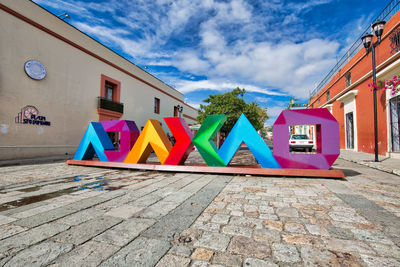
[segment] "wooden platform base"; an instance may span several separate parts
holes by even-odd
[[[240,166],[218,167],[211,167],[203,165],[163,165],[146,163],[148,164],[137,164],[117,162],[105,162],[90,160],[85,161],[73,160],[69,160],[65,163],[72,165],[90,166],[97,167],[118,168],[127,169],[148,170],[157,171],[180,172],[200,173],[219,174],[239,174],[244,175],[267,176],[305,177],[334,178],[345,178],[344,173],[340,170],[325,170],[303,169],[272,169],[262,168],[258,165],[252,166]]]

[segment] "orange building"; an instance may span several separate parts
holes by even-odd
[[[375,149],[374,132],[374,108],[372,87],[368,87],[372,82],[372,53],[367,53],[360,38],[349,50],[319,85],[310,95],[309,108],[328,108],[340,124],[340,144],[341,148],[373,154]],[[377,81],[386,81],[392,79],[396,75],[400,75],[400,1],[392,1],[383,12],[379,15],[375,21],[384,20],[386,23],[380,44],[375,47],[376,61],[376,73]],[[399,105],[400,97],[398,93],[394,95],[383,86],[377,90],[377,115],[378,137],[378,154],[400,158]],[[363,34],[370,32],[370,26]],[[374,35],[373,42],[378,41]]]

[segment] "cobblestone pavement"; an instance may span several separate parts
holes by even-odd
[[[59,163],[0,168],[0,180],[3,184],[0,188],[0,266],[67,266],[295,266],[400,266],[400,177],[339,159],[334,166],[341,169],[348,175],[346,180],[291,178],[161,173],[106,169],[72,166]],[[243,154],[236,162],[241,163],[243,158],[251,158]]]

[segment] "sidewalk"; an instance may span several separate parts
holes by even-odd
[[[14,166],[23,165],[44,164],[49,163],[64,162],[69,159],[72,159],[73,155],[57,155],[53,156],[41,157],[22,159],[6,160],[0,160],[0,167]]]
[[[374,154],[370,154],[362,152],[358,152],[346,150],[341,149],[339,158],[359,164],[367,166],[376,169],[390,173],[400,176],[400,159],[389,158],[383,156],[379,156],[379,162],[374,162]]]

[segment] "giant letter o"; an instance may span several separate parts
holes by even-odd
[[[322,108],[320,109],[311,109],[285,110],[280,114],[273,126],[273,154],[275,158],[281,166],[283,168],[308,169],[329,169],[340,154],[339,125],[336,120],[327,109]],[[289,125],[320,125],[320,131],[317,138],[317,153],[303,154],[295,154],[289,152]]]

